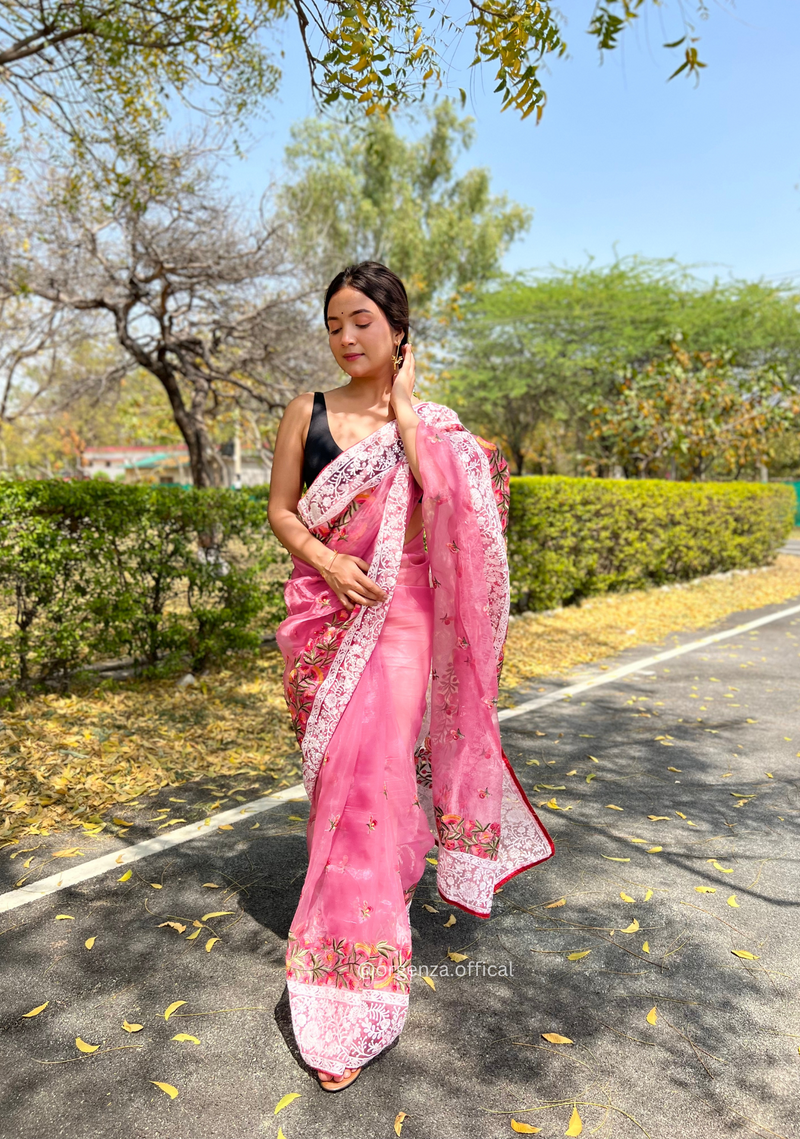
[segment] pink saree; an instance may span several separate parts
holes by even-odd
[[[408,1010],[411,956],[410,905],[430,850],[437,846],[436,885],[443,900],[481,918],[490,917],[493,893],[511,877],[553,856],[554,846],[520,786],[501,745],[496,705],[509,613],[509,582],[504,539],[508,507],[508,469],[497,448],[471,434],[449,408],[429,402],[415,405],[424,531],[404,546],[407,523],[420,496],[394,419],[334,459],[318,476],[297,506],[303,524],[326,545],[368,561],[368,576],[389,595],[382,605],[345,610],[314,568],[297,559],[285,590],[288,615],[276,632],[285,663],[284,692],[303,756],[303,780],[311,805],[307,834],[309,867],[290,930],[286,958],[287,981],[295,1038],[308,1065],[337,1075],[366,1063],[401,1034]]]

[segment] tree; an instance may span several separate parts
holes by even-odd
[[[654,361],[642,370],[628,369],[619,384],[616,398],[594,407],[590,440],[601,463],[620,465],[627,475],[637,477],[668,477],[692,480],[704,479],[712,468],[735,477],[748,468],[767,466],[774,455],[775,441],[800,412],[800,396],[774,364],[738,375],[732,353],[721,357],[698,351],[689,353],[672,343],[669,357]]]
[[[552,438],[559,431],[568,437],[571,454],[563,456],[562,467],[574,470],[574,454],[585,449],[593,409],[601,400],[614,398],[620,375],[628,368],[642,370],[655,359],[670,359],[672,342],[692,352],[734,353],[739,367],[751,371],[771,365],[782,367],[788,383],[800,389],[800,298],[794,292],[759,282],[704,282],[675,261],[626,258],[604,267],[588,266],[506,278],[474,293],[448,331],[448,353],[439,370],[437,392],[481,431],[506,444],[519,469],[537,463],[536,435]]]
[[[432,306],[450,290],[458,291],[481,284],[497,274],[507,246],[528,226],[532,212],[490,192],[489,170],[474,167],[459,177],[454,172],[459,149],[467,149],[475,138],[471,119],[459,119],[450,102],[441,102],[430,113],[431,129],[415,142],[399,135],[391,118],[375,119],[344,129],[320,120],[307,120],[295,126],[286,156],[288,178],[278,194],[279,210],[291,232],[292,244],[312,270],[317,283],[325,283],[347,263],[370,259],[386,263],[404,279],[417,322],[431,313]]]
[[[132,168],[129,193],[102,207],[90,197],[74,196],[69,176],[52,175],[35,186],[22,187],[16,213],[7,203],[0,221],[0,289],[8,296],[32,298],[45,313],[94,319],[97,334],[114,338],[121,353],[120,373],[138,366],[153,375],[163,387],[177,425],[187,445],[195,486],[221,483],[220,462],[210,437],[209,420],[234,405],[281,410],[315,367],[314,339],[281,227],[267,219],[263,210],[257,218],[243,217],[238,204],[220,195],[204,159],[191,151],[164,155],[155,180]]]
[[[539,119],[547,98],[540,78],[548,58],[566,54],[562,16],[556,8],[539,0],[469,0],[467,16],[450,14],[446,0],[333,0],[319,4],[311,0],[219,0],[158,0],[0,0],[0,90],[6,90],[5,120],[15,111],[24,128],[42,122],[82,153],[111,144],[114,154],[149,165],[152,136],[167,120],[171,97],[232,122],[240,121],[276,88],[280,75],[272,45],[281,24],[294,21],[306,55],[311,87],[321,107],[340,102],[367,113],[387,114],[443,84],[453,47],[467,35],[474,51],[471,65],[492,71],[504,108],[515,107],[524,118],[535,111]],[[603,52],[616,49],[623,34],[648,8],[664,8],[664,0],[597,0],[587,29]],[[682,61],[673,73],[701,74],[693,26],[685,18],[680,0],[675,0],[679,37],[665,48],[681,52]],[[707,15],[705,0],[691,0],[700,18]]]

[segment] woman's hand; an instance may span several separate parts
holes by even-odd
[[[410,345],[406,344],[403,348],[403,362],[393,381],[392,393],[389,401],[397,414],[399,401],[402,400],[410,405],[415,383],[415,359]]]
[[[365,560],[351,555],[340,553],[333,560],[330,569],[324,569],[320,571],[324,580],[348,611],[352,610],[356,604],[373,607],[386,600],[388,595],[366,575],[369,565]]]

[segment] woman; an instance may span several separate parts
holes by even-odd
[[[322,1088],[335,1092],[352,1082],[366,1063],[400,1035],[407,1013],[411,954],[410,904],[431,847],[438,845],[437,886],[442,899],[479,917],[490,917],[492,895],[508,878],[552,856],[553,846],[517,781],[501,747],[496,703],[510,601],[504,534],[508,505],[508,468],[496,448],[468,432],[449,408],[414,398],[415,365],[408,339],[408,301],[402,281],[383,265],[367,261],[337,274],[325,294],[324,315],[332,353],[350,382],[330,392],[300,395],[288,405],[277,436],[269,503],[269,525],[293,557],[294,569],[285,591],[288,615],[278,629],[286,697],[303,755],[303,779],[311,805],[307,833],[309,868],[287,941],[287,981],[295,1036],[304,1059],[318,1072]]]

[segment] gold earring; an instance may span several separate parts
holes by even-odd
[[[402,366],[403,362],[403,357],[400,350],[400,345],[398,345],[394,354],[392,358],[394,367],[396,371],[399,371]]]

